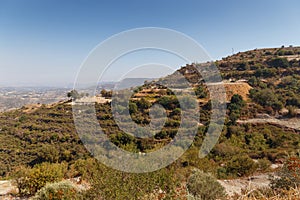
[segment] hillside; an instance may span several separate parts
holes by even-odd
[[[283,113],[287,114],[287,109],[292,117],[299,114],[300,100],[300,47],[282,47],[280,48],[275,48],[257,49],[238,53],[223,59],[215,62],[220,71],[226,91],[228,103],[234,94],[238,94],[247,102],[249,106],[255,106],[255,112],[252,108],[251,115],[253,116],[258,113],[265,113],[278,116]],[[205,64],[203,64],[193,64],[182,67],[173,74],[159,80],[147,83],[144,87],[140,87],[138,92],[134,94],[134,97],[139,98],[148,96],[151,101],[151,96],[156,98],[161,96],[166,92],[158,85],[166,83],[173,88],[182,88],[182,75],[189,81],[190,85],[189,87],[194,89],[195,92],[202,101],[208,102],[209,98],[209,92],[199,72]]]
[[[165,171],[157,171],[150,177],[156,180],[156,175],[171,174],[169,178],[179,179],[182,184],[193,167],[211,173],[219,179],[229,179],[250,176],[254,174],[272,171],[271,164],[282,164],[287,155],[296,154],[300,147],[300,129],[299,124],[300,110],[300,47],[288,47],[286,48],[258,49],[236,54],[215,62],[221,73],[227,95],[227,114],[224,128],[217,144],[207,157],[199,160],[198,152],[206,133],[211,112],[210,94],[200,74],[195,70],[201,64],[193,64],[182,67],[173,74],[159,80],[152,80],[139,87],[132,88],[135,92],[130,101],[129,108],[132,119],[138,124],[144,126],[150,123],[149,108],[154,103],[158,103],[166,109],[167,119],[163,129],[148,138],[137,138],[123,132],[117,125],[113,118],[109,101],[99,100],[96,104],[97,118],[101,127],[114,144],[128,151],[137,152],[148,152],[157,150],[172,140],[180,127],[181,109],[178,100],[173,92],[159,84],[167,80],[171,82],[175,88],[180,88],[180,83],[177,79],[180,72],[190,83],[190,88],[194,90],[197,96],[200,109],[200,121],[197,133],[193,143],[188,151]],[[105,168],[103,165],[96,165],[78,137],[74,125],[70,100],[50,105],[33,105],[0,114],[0,175],[4,178],[13,178],[21,166],[31,168],[45,162],[54,163],[66,163],[69,177],[78,176],[86,176],[87,181],[94,183],[95,179],[91,174],[98,174],[90,171],[84,172],[77,168],[83,163],[99,167],[108,173],[117,177],[115,181],[122,180],[127,174]],[[98,181],[94,186],[104,190],[114,185],[110,180],[100,180],[106,183],[100,187]],[[123,111],[127,108],[119,105],[118,110]],[[293,121],[294,126],[286,126]],[[261,122],[257,119],[266,119]]]

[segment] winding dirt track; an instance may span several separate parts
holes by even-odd
[[[244,120],[237,120],[237,123],[243,124],[247,123],[254,124],[260,124],[267,123],[289,128],[294,129],[298,131],[300,131],[300,118],[282,119],[278,119],[271,117],[269,118],[256,118]]]

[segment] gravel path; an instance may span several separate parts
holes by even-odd
[[[299,118],[283,119],[278,119],[271,117],[269,118],[256,118],[245,120],[237,120],[237,123],[243,124],[244,123],[266,123],[275,124],[289,128],[295,129],[296,130],[300,130],[300,120]]]
[[[268,187],[268,186],[270,182],[268,179],[269,174],[262,174],[260,175],[253,176],[246,178],[237,179],[227,180],[218,180],[219,183],[225,188],[226,192],[229,196],[233,196],[235,193],[240,195],[243,188],[244,189],[248,189],[250,190],[263,187]]]

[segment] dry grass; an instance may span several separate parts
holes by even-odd
[[[244,191],[244,194],[239,196],[237,196],[233,199],[242,200],[299,200],[300,198],[300,188],[291,188],[290,190],[286,190],[276,191],[269,188],[259,188],[261,189],[257,189],[248,191]]]
[[[250,89],[252,89],[252,88],[248,83],[242,82],[237,82],[235,83],[224,83],[224,85],[226,92],[226,99],[229,101],[234,94],[238,94],[242,96],[243,100],[247,100],[250,98],[248,97]]]

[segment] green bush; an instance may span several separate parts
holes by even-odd
[[[272,163],[268,160],[264,158],[265,159],[258,159],[258,166],[259,170],[264,171],[268,170],[270,168],[271,164]]]
[[[53,183],[49,183],[37,192],[35,196],[31,199],[34,200],[71,200],[80,199],[80,192],[76,185],[69,181],[60,181],[62,182]]]
[[[47,183],[51,183],[59,181],[61,181],[65,175],[67,171],[67,165],[66,163],[58,164],[43,163],[31,168],[21,168],[16,172],[15,177],[15,182],[17,187],[19,191],[20,196],[33,195],[40,189],[46,185]]]
[[[275,110],[278,111],[283,107],[283,103],[280,100],[279,95],[278,95],[273,91],[271,89],[267,89],[257,90],[251,89],[250,92],[250,98],[255,102],[262,106],[267,107],[271,107]]]
[[[238,155],[240,156],[235,156],[227,163],[226,170],[228,174],[234,177],[239,176],[239,177],[244,176],[246,176],[252,174],[256,170],[258,166],[249,156],[245,155]]]
[[[200,199],[207,200],[212,200],[225,198],[225,190],[223,186],[210,174],[204,173],[205,172],[196,169],[188,179],[187,183],[188,195],[188,199],[192,200],[193,199],[202,200]]]
[[[176,96],[171,95],[169,96],[163,96],[158,99],[157,102],[163,106],[165,108],[171,110],[175,110],[173,109],[179,108],[179,103],[177,98],[176,97]]]
[[[237,119],[240,117],[240,113],[241,109],[245,106],[245,102],[243,100],[242,96],[241,96],[238,94],[234,94],[231,99],[230,103],[228,107],[229,111],[229,118],[232,123],[235,124]]]
[[[194,89],[195,93],[196,94],[198,98],[206,98],[208,95],[208,93],[206,89],[203,85],[200,85],[198,86]]]
[[[85,199],[94,199],[117,200],[123,200],[142,199],[146,195],[148,195],[154,192],[158,189],[161,189],[169,199],[174,199],[173,196],[175,193],[175,189],[179,182],[178,178],[175,176],[174,167],[170,166],[166,168],[153,172],[147,173],[128,173],[115,170],[107,167],[93,159],[88,159],[85,165],[84,160],[77,164],[78,171],[84,170],[83,176],[85,180],[91,184],[91,188],[83,193]]]
[[[59,161],[59,151],[55,146],[48,144],[43,144],[41,148],[39,149],[38,156],[38,161],[43,162],[55,163]]]
[[[290,65],[287,59],[286,58],[282,58],[276,57],[278,58],[274,58],[267,61],[267,62],[270,67],[274,67],[278,68],[280,67],[284,68],[288,68]]]

